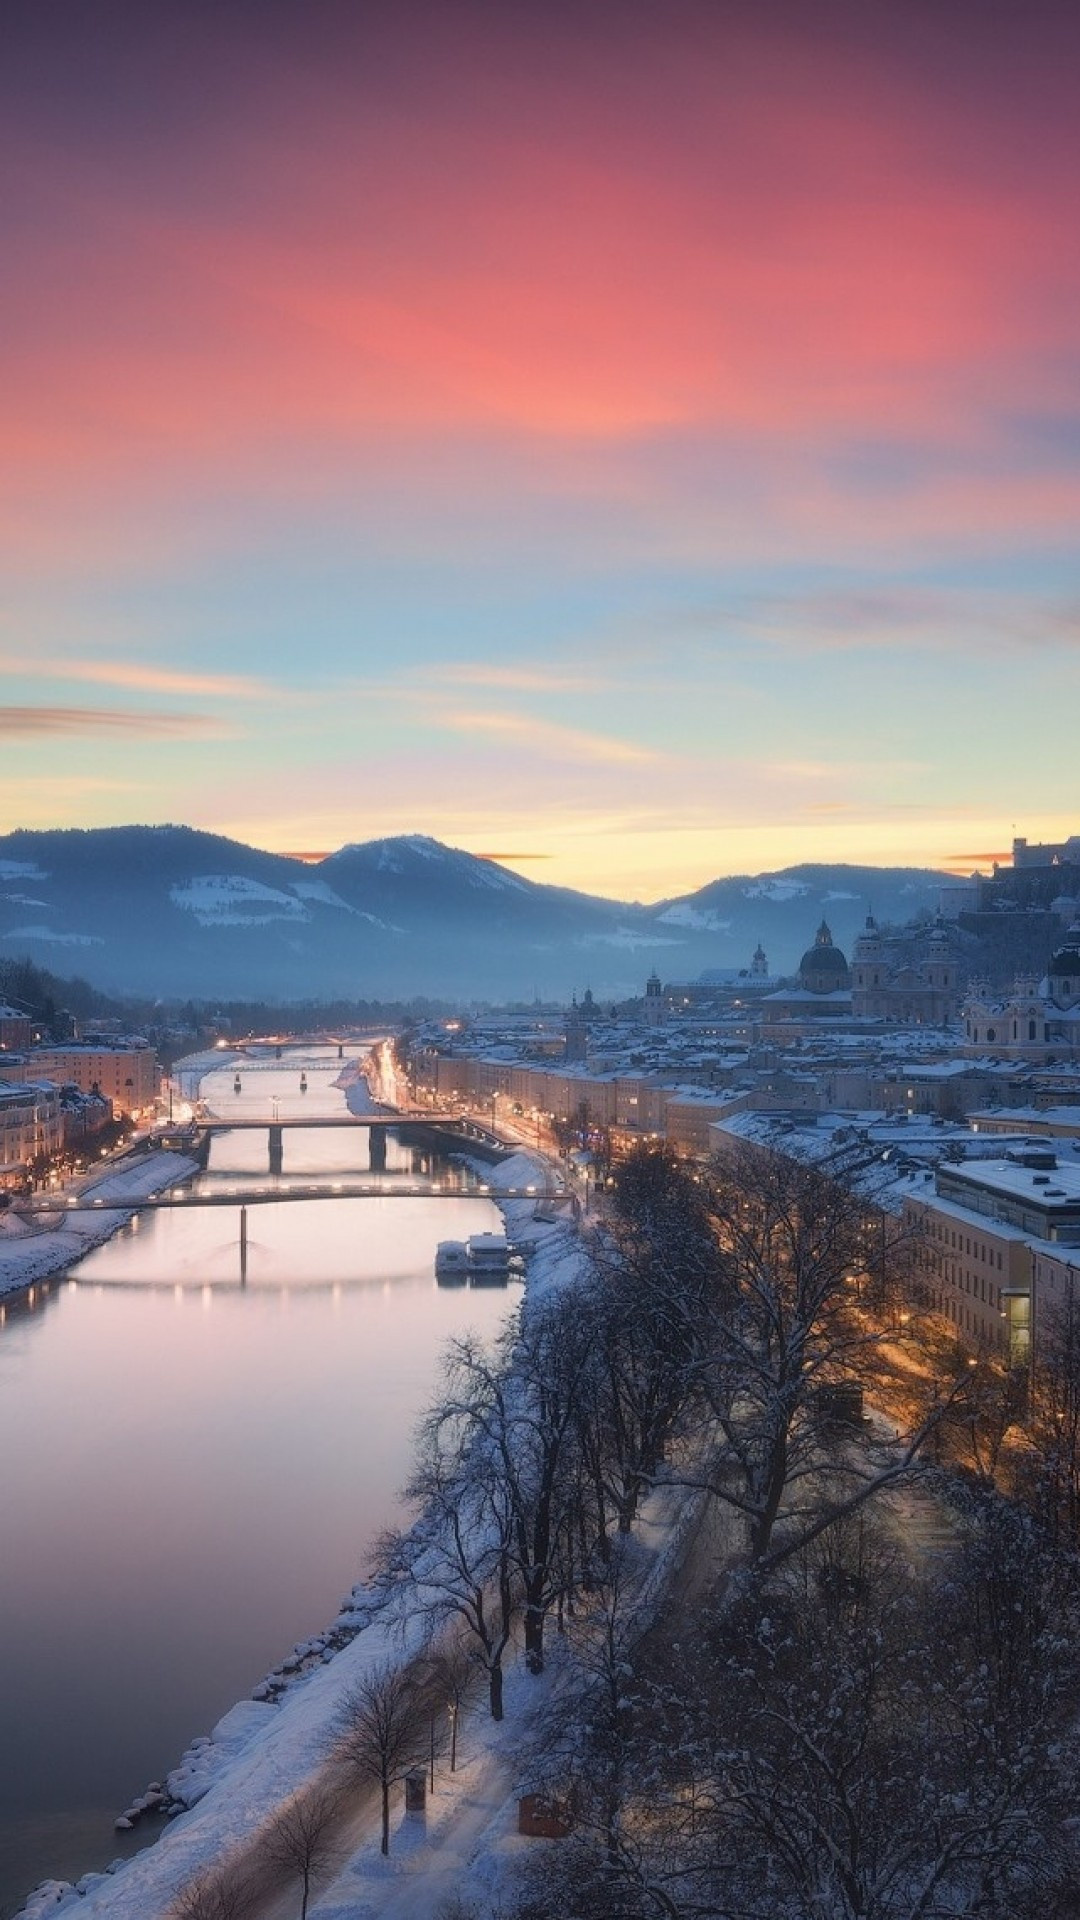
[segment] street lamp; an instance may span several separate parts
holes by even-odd
[[[452,1774],[456,1769],[457,1733],[458,1706],[454,1700],[450,1700],[447,1704],[447,1709],[450,1726],[450,1770]]]

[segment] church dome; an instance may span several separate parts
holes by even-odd
[[[1080,925],[1075,925],[1068,930],[1063,944],[1052,956],[1048,970],[1050,974],[1080,972]]]
[[[800,984],[808,991],[822,993],[846,989],[850,984],[850,975],[847,961],[842,951],[835,946],[827,922],[823,919],[817,931],[813,946],[803,954],[799,967]]]

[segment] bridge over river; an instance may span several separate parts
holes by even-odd
[[[38,1215],[62,1216],[66,1211],[157,1211],[179,1208],[236,1207],[318,1200],[419,1198],[428,1197],[444,1200],[501,1200],[534,1198],[538,1203],[567,1204],[574,1199],[569,1190],[559,1185],[502,1186],[484,1183],[468,1186],[390,1177],[382,1181],[348,1180],[300,1182],[278,1186],[233,1184],[197,1190],[176,1186],[133,1199],[103,1197],[90,1194],[70,1195],[61,1201],[45,1193],[17,1201],[10,1210],[23,1218]]]
[[[213,1134],[254,1131],[268,1134],[268,1171],[274,1175],[284,1172],[284,1132],[327,1129],[364,1130],[368,1134],[370,1171],[377,1174],[386,1168],[386,1135],[392,1131],[415,1136],[419,1132],[434,1132],[460,1145],[467,1143],[501,1154],[515,1152],[517,1143],[504,1141],[496,1134],[459,1113],[420,1109],[398,1109],[368,1114],[336,1111],[328,1115],[284,1110],[276,1099],[269,1114],[253,1114],[246,1108],[235,1115],[201,1106],[192,1122],[169,1133],[168,1144],[196,1154],[205,1163],[210,1140]]]

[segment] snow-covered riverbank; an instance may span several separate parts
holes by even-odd
[[[337,1620],[314,1642],[296,1649],[296,1670],[282,1674],[285,1684],[276,1704],[265,1699],[266,1682],[254,1690],[265,1697],[239,1702],[209,1735],[197,1739],[167,1779],[170,1794],[189,1808],[166,1827],[157,1843],[104,1875],[88,1875],[76,1885],[47,1882],[25,1904],[24,1920],[65,1912],[96,1920],[162,1920],[177,1892],[203,1865],[241,1854],[281,1802],[307,1785],[322,1770],[343,1696],[375,1665],[408,1659],[419,1645],[420,1622],[406,1634],[372,1613],[370,1593],[360,1584],[346,1597]],[[567,1220],[537,1221],[535,1197],[501,1202],[509,1234],[517,1244],[529,1243],[528,1284],[530,1298],[573,1280],[585,1259],[578,1234]],[[501,1163],[500,1174],[510,1184],[542,1188],[546,1184],[544,1164],[524,1151]]]
[[[63,1195],[55,1211],[26,1220],[10,1210],[0,1214],[0,1300],[63,1273],[133,1218],[140,1202],[167,1188],[181,1183],[199,1171],[197,1162],[186,1156],[150,1148],[144,1154],[83,1183],[78,1190],[79,1206],[71,1207]]]

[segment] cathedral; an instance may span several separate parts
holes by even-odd
[[[957,957],[949,929],[941,918],[927,926],[916,925],[883,931],[870,913],[855,943],[852,968],[852,1010],[856,1017],[888,1020],[909,1024],[942,1025],[957,1016],[959,1002]]]
[[[1033,981],[1017,980],[1012,993],[998,996],[980,983],[973,983],[962,1010],[965,1030],[964,1051],[968,1056],[990,1054],[996,1057],[1048,1064],[1080,1060],[1080,924],[1072,926],[1050,961],[1046,978],[1036,987]]]
[[[813,943],[800,960],[797,986],[784,988],[763,996],[760,1004],[764,1015],[783,1020],[849,1017],[852,1009],[851,976],[845,954],[833,944],[831,931],[826,921],[822,918]]]

